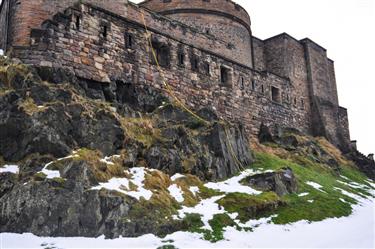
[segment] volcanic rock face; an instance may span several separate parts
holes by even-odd
[[[62,69],[38,68],[31,72],[20,65],[13,65],[15,73],[14,78],[3,80],[0,84],[4,92],[0,96],[0,155],[7,161],[18,162],[30,154],[51,155],[57,158],[68,155],[72,150],[79,148],[97,149],[105,155],[113,155],[122,150],[128,151],[128,165],[135,165],[140,160],[149,167],[165,170],[168,173],[193,173],[204,179],[221,179],[237,173],[241,166],[248,166],[252,160],[248,144],[241,126],[219,122],[215,114],[209,110],[202,110],[201,115],[207,117],[209,123],[203,124],[188,113],[173,105],[162,95],[152,89],[135,89],[132,85],[119,82],[104,85],[94,82],[80,81],[70,72]]]
[[[290,168],[285,168],[280,171],[260,174],[254,175],[244,179],[243,183],[250,186],[263,191],[272,191],[276,193],[280,196],[297,192],[297,182],[293,172]]]
[[[139,200],[115,191],[92,189],[101,182],[105,182],[115,176],[124,177],[124,171],[136,166],[158,169],[170,175],[177,173],[192,174],[203,180],[214,180],[229,177],[237,173],[242,167],[250,165],[252,158],[242,126],[238,124],[229,124],[218,120],[214,112],[207,110],[202,110],[197,113],[207,121],[202,122],[169,101],[165,96],[150,88],[136,88],[132,85],[121,82],[115,82],[106,85],[77,79],[70,71],[50,68],[30,68],[2,60],[0,80],[0,166],[11,162],[19,166],[19,174],[0,173],[0,232],[30,232],[42,236],[99,236],[103,234],[111,238],[121,236],[136,236],[148,233],[163,235],[180,229],[184,226],[183,222],[167,219],[153,220],[143,217],[160,209],[161,214],[166,212],[161,204],[153,204],[139,216]],[[118,155],[118,162],[109,165],[93,159],[95,155],[106,156]],[[48,165],[59,172],[59,177],[48,177],[41,171],[46,169]],[[77,158],[71,158],[75,150],[82,154],[86,150],[93,151],[90,155]],[[160,199],[154,192],[156,203],[170,199]],[[127,219],[130,214],[137,219],[129,223]]]

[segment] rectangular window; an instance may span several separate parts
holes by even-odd
[[[199,60],[197,56],[193,56],[191,59],[191,67],[192,71],[198,72],[199,70]]]
[[[184,66],[185,58],[185,57],[184,53],[180,51],[180,53],[179,51],[177,56],[178,58],[178,65],[180,66]]]
[[[256,89],[256,81],[254,80],[252,80],[252,90],[255,91]]]
[[[210,64],[208,62],[204,62],[203,64],[204,72],[206,75],[210,75]]]
[[[80,16],[76,16],[75,24],[76,30],[80,30],[81,22],[81,17]]]
[[[130,33],[126,33],[125,36],[125,44],[126,48],[130,49],[133,48],[134,43],[133,39],[133,35]]]
[[[107,38],[108,34],[108,26],[107,25],[103,25],[102,30],[102,34],[103,38]]]
[[[279,103],[281,103],[281,96],[280,91],[279,89],[275,87],[271,87],[272,101]]]
[[[227,86],[231,87],[230,86],[232,85],[231,80],[232,82],[231,74],[231,70],[229,68],[222,66],[221,67],[220,71],[221,79],[221,84]]]
[[[261,89],[262,94],[264,94],[265,90],[264,92],[264,84],[263,86],[262,84]]]
[[[243,90],[245,89],[245,83],[244,78],[242,75],[240,78],[240,89]]]
[[[170,63],[170,49],[168,45],[162,43],[154,42],[153,41],[152,46],[156,55],[156,58],[159,65],[163,67],[168,67]]]

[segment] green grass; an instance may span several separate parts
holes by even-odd
[[[273,192],[265,192],[259,195],[252,195],[241,193],[230,193],[216,202],[228,212],[233,213],[238,213],[238,219],[243,223],[251,219],[262,217],[265,214],[267,214],[271,211],[273,211],[281,205],[283,204],[280,198]]]
[[[303,166],[288,160],[284,160],[270,154],[260,153],[256,153],[256,162],[252,167],[257,168],[261,168],[265,170],[278,170],[287,166],[293,170],[298,182],[298,193],[302,193],[306,192],[310,194],[301,198],[296,194],[287,195],[281,199],[288,204],[277,209],[276,212],[271,212],[268,214],[275,213],[278,215],[272,221],[277,224],[284,224],[294,222],[301,220],[318,221],[328,218],[347,216],[351,214],[352,210],[350,203],[354,205],[357,201],[343,194],[334,188],[340,188],[357,195],[366,196],[371,195],[364,189],[355,189],[340,183],[336,180],[345,181],[330,169],[320,164],[315,163],[307,158],[303,160]],[[365,184],[370,187],[365,181],[367,178],[354,168],[347,165],[341,165],[343,175],[355,182]],[[318,190],[307,184],[308,181],[315,182],[323,186],[322,190],[326,192],[325,193]],[[313,203],[308,202],[308,200],[313,200]],[[341,202],[340,198],[346,201]],[[301,163],[302,159],[297,161]]]
[[[228,214],[224,213],[225,214],[215,214],[211,220],[210,219],[209,223],[213,231],[209,233],[207,233],[205,237],[206,239],[211,241],[212,242],[216,242],[224,239],[224,234],[223,236],[224,228],[229,226],[234,227],[236,227],[239,231],[240,229],[236,223],[230,218]]]
[[[199,214],[191,213],[186,215],[184,219],[183,218],[183,222],[185,229],[183,230],[195,233],[199,233],[203,235],[204,239],[212,242],[216,242],[224,239],[223,231],[224,233],[224,228],[230,226],[235,227],[240,230],[241,228],[230,218],[228,214],[215,214],[209,222],[210,227],[211,226],[212,230],[201,228],[204,224],[201,219],[201,215]]]

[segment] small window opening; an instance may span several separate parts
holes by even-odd
[[[129,33],[126,33],[125,36],[125,44],[126,48],[133,48],[133,35]]]
[[[305,109],[305,106],[304,99],[301,99],[301,108],[304,109]]]
[[[231,85],[230,81],[231,81],[230,69],[223,66],[221,66],[221,71],[220,69],[221,75],[221,83],[224,85],[229,86]]]
[[[157,60],[160,66],[165,67],[169,66],[170,62],[170,50],[169,46],[166,45],[161,43],[155,42],[152,43],[152,44],[154,51],[155,51]]]
[[[294,100],[294,104],[296,107],[297,103],[297,98],[295,96]]]
[[[256,81],[254,80],[252,80],[252,90],[255,91],[256,89]]]
[[[290,100],[290,97],[288,93],[286,97],[287,99],[288,104]]]
[[[199,70],[199,62],[198,57],[194,56],[193,55],[191,62],[191,67],[193,71],[198,72]]]
[[[183,66],[184,64],[185,56],[183,52],[178,52],[178,64],[179,66]]]
[[[77,30],[80,30],[81,22],[81,17],[80,16],[76,16],[75,25]]]
[[[243,90],[244,90],[245,86],[244,77],[241,76],[240,79],[240,89]]]
[[[204,62],[203,64],[204,72],[206,75],[210,75],[210,64],[208,62]]]
[[[108,27],[105,23],[102,27],[102,34],[103,38],[107,38],[108,34]]]
[[[264,95],[265,90],[264,92],[264,85],[262,85],[261,87],[261,91]]]
[[[280,91],[279,89],[275,87],[271,87],[272,99],[272,101],[279,103],[281,102],[281,98]]]

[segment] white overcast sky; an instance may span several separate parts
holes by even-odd
[[[308,37],[328,49],[328,56],[335,61],[337,82],[341,106],[348,108],[351,134],[352,140],[358,140],[358,149],[366,154],[375,152],[375,83],[374,75],[375,71],[375,0],[234,0],[246,9],[251,17],[253,34],[259,38],[264,39],[285,32],[298,39]],[[132,0],[137,3],[141,0]]]

